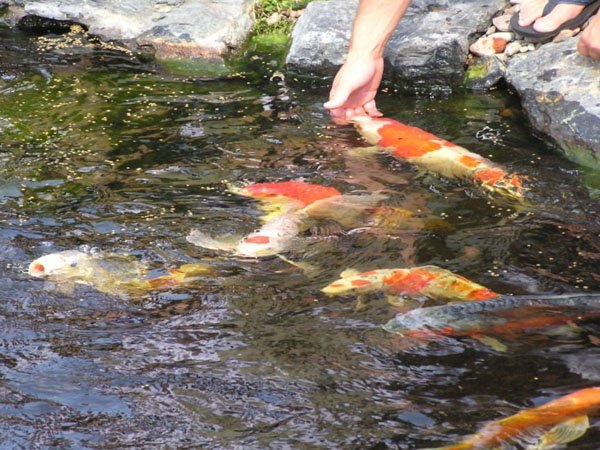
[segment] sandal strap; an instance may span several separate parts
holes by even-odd
[[[542,17],[548,15],[557,5],[562,4],[572,4],[584,6],[587,6],[593,2],[595,0],[589,0],[584,3],[580,0],[549,0],[545,7],[544,8],[542,15]]]

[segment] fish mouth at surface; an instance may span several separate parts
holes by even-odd
[[[36,277],[42,277],[46,275],[46,270],[43,264],[38,262],[34,262],[30,264],[28,271],[29,275]]]

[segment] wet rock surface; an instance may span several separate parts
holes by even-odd
[[[587,166],[600,167],[600,91],[600,63],[577,53],[577,37],[563,42],[544,45],[534,52],[514,56],[508,63],[506,75],[507,80],[520,95],[525,109],[534,128],[552,138],[566,153],[569,158]]]
[[[465,86],[470,89],[477,90],[487,90],[497,85],[504,76],[506,69],[505,63],[496,55],[492,55],[479,58],[474,64],[470,65],[465,77]]]
[[[410,6],[403,20],[394,33],[387,47],[385,56],[387,68],[393,78],[403,81],[425,81],[437,84],[446,84],[458,81],[463,78],[469,45],[474,41],[477,35],[484,32],[492,18],[506,3],[502,0],[470,1],[452,2],[446,1],[416,0]],[[359,1],[332,0],[327,2],[316,2],[309,4],[293,31],[292,42],[286,61],[289,66],[322,73],[332,72],[337,66],[341,65],[347,51],[353,18]]]
[[[180,0],[106,0],[102,1],[84,0],[8,0],[8,20],[14,24],[32,22],[31,16],[70,22],[80,23],[89,29],[89,32],[107,40],[117,40],[128,43],[133,47],[142,46],[152,46],[158,59],[221,58],[231,50],[238,48],[245,42],[252,28],[252,0],[220,0],[216,1],[204,0],[200,1]]]

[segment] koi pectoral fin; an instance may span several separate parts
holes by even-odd
[[[293,261],[287,258],[280,254],[275,255],[285,262],[289,264],[302,270],[305,276],[309,278],[313,278],[320,274],[320,269],[314,265],[304,262],[299,262]]]
[[[214,275],[215,271],[211,266],[205,264],[197,263],[186,263],[176,268],[170,269],[169,272],[174,275],[179,275],[184,278],[193,277],[201,275]]]
[[[501,342],[497,339],[490,336],[482,335],[479,334],[470,336],[483,344],[498,352],[502,352],[503,353],[508,351],[507,345]]]
[[[368,302],[365,296],[363,295],[358,295],[357,297],[357,301],[354,309],[357,313],[367,308],[368,304]]]
[[[460,444],[453,445],[440,447],[430,448],[422,448],[418,450],[472,450],[473,447],[469,444],[464,444],[460,443]],[[489,450],[501,450],[498,448],[493,448]]]
[[[549,450],[555,448],[555,446],[572,442],[584,435],[589,428],[590,425],[588,416],[584,415],[570,419],[559,424],[541,437],[536,445],[528,447],[527,450]]]
[[[219,241],[196,229],[192,229],[189,234],[186,238],[187,241],[197,246],[213,250],[219,250],[224,251],[231,252],[235,250],[235,244]]]
[[[382,150],[377,146],[371,146],[367,147],[355,147],[350,149],[346,151],[346,154],[356,159],[369,159],[380,152]]]
[[[391,295],[386,295],[386,299],[389,305],[396,307],[411,307],[413,308],[421,306],[424,303],[425,299],[415,298],[408,296],[389,294]]]

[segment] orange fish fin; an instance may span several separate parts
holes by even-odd
[[[531,447],[531,450],[550,450],[561,444],[566,444],[574,441],[584,435],[590,426],[588,416],[582,415],[565,421],[557,425],[548,432],[543,435],[534,447]]]
[[[358,295],[357,297],[357,301],[354,309],[357,313],[367,308],[368,304],[368,301],[364,295]]]
[[[170,275],[162,276],[145,280],[148,286],[152,289],[157,289],[169,287],[177,285],[178,281],[175,276]]]
[[[498,352],[504,353],[508,351],[508,346],[497,339],[490,336],[485,335],[481,334],[475,334],[470,336],[483,344]]]

